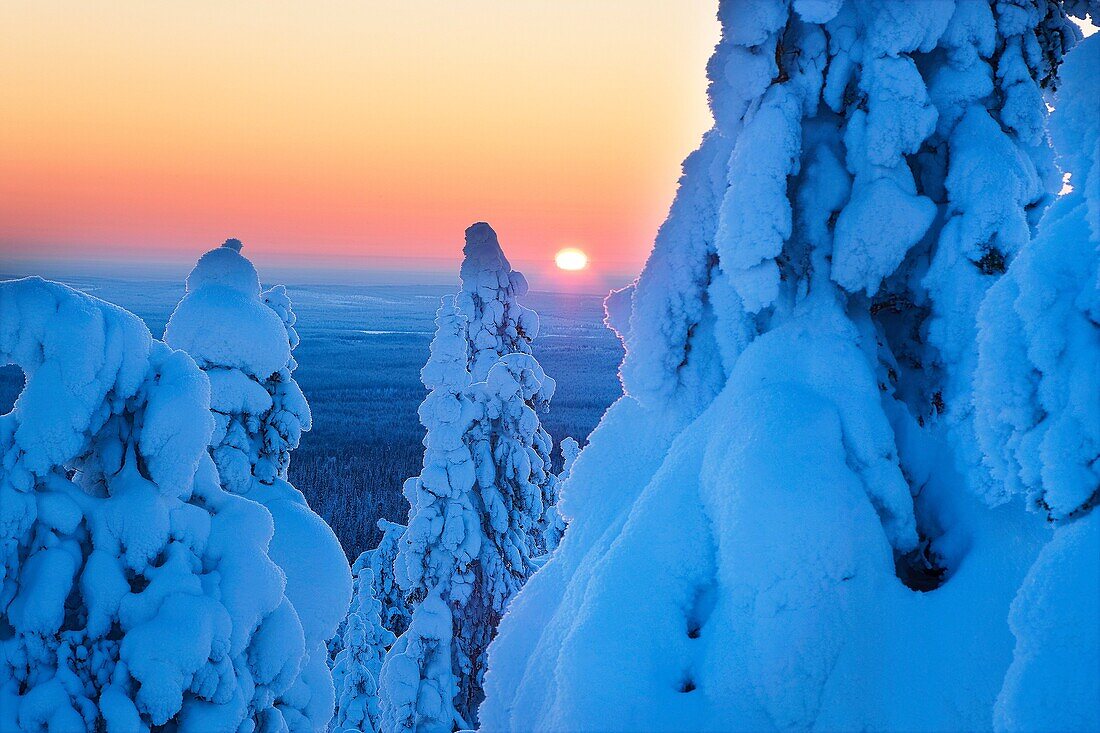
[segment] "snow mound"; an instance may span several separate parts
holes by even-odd
[[[165,330],[165,343],[189,353],[202,368],[217,366],[239,369],[249,376],[262,380],[276,372],[286,364],[291,354],[282,321],[276,313],[261,301],[258,275],[253,265],[234,248],[223,246],[205,253],[188,276],[186,294],[170,317]]]

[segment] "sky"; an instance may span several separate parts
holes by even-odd
[[[465,226],[482,219],[494,225],[513,264],[562,278],[629,280],[640,268],[671,202],[681,163],[711,123],[705,100],[705,63],[719,34],[710,0],[464,0],[455,3],[430,0],[191,0],[187,2],[38,0],[0,3],[0,90],[0,258],[185,262],[229,236],[239,237],[256,264],[322,268],[440,269],[457,267]],[[554,254],[563,247],[582,248],[591,259],[588,271],[569,275],[553,269]]]

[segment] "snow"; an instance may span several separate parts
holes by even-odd
[[[187,294],[173,313],[165,329],[165,341],[175,348],[185,351],[203,368],[214,366],[239,369],[247,375],[262,380],[281,369],[291,356],[284,325],[278,315],[261,301],[258,276],[252,264],[235,248],[223,246],[204,254],[187,278]]]
[[[999,730],[1093,730],[1100,726],[1100,528],[1096,507],[1100,482],[1100,415],[1095,398],[1100,392],[1100,226],[1100,187],[1100,117],[1093,102],[1100,91],[1095,71],[1100,59],[1100,39],[1089,38],[1067,56],[1050,127],[1063,166],[1070,175],[1073,187],[1046,212],[1037,233],[990,292],[979,313],[979,355],[976,397],[978,436],[992,480],[986,495],[990,503],[1002,503],[1023,494],[1030,509],[1048,518],[1058,528],[1029,571],[1012,605],[1009,620],[1016,642],[1014,654],[994,709],[994,727]]]
[[[700,149],[686,159],[678,193],[668,217],[658,233],[651,256],[626,301],[625,293],[609,301],[608,316],[627,349],[619,374],[626,390],[646,404],[680,403],[688,410],[698,411],[714,396],[724,377],[713,330],[707,320],[706,287],[713,276],[712,258],[719,193],[725,186],[724,165],[731,152],[727,139],[713,132],[705,137]],[[628,328],[623,312],[625,302],[632,306]]]
[[[500,731],[953,730],[1056,731],[1100,729],[1100,206],[1100,37],[1083,41],[1067,15],[1100,11],[1100,4],[964,0],[724,0],[718,9],[723,35],[707,68],[714,125],[684,164],[679,189],[639,279],[605,299],[606,323],[624,343],[623,397],[609,409],[585,446],[562,440],[563,471],[551,472],[552,441],[540,422],[558,387],[532,353],[540,318],[521,302],[530,289],[484,221],[466,229],[460,290],[439,303],[418,416],[425,429],[422,470],[402,485],[410,506],[407,525],[381,522],[382,543],[349,567],[334,534],[288,480],[291,456],[313,417],[294,375],[299,338],[291,294],[280,284],[265,290],[237,238],[201,256],[159,342],[132,313],[37,277],[0,283],[0,364],[17,364],[27,381],[0,434],[0,730],[55,731]]]
[[[707,68],[714,127],[686,162],[676,197],[638,281],[606,300],[607,323],[624,342],[623,398],[610,408],[562,482],[560,511],[570,524],[559,546],[512,600],[491,646],[479,721],[485,730],[972,730],[1043,726],[1019,716],[1016,697],[1052,665],[1079,671],[1092,662],[1086,614],[1053,609],[1095,569],[1082,564],[1088,545],[1075,540],[1072,559],[1057,561],[1068,590],[1026,579],[1050,536],[1045,517],[1025,511],[1017,489],[998,495],[983,453],[995,457],[1002,483],[1023,455],[1007,438],[1051,411],[1048,423],[1063,419],[1055,449],[1027,461],[1052,467],[1032,472],[1059,512],[1079,508],[1090,478],[1076,471],[1096,460],[1086,419],[1096,419],[1095,247],[1066,216],[1071,200],[1055,204],[1032,244],[1027,244],[1060,182],[1043,139],[1048,95],[1063,53],[1078,37],[1060,8],[1005,3],[734,0],[719,5],[723,36]],[[1052,700],[1065,689],[1067,727],[1085,729],[1095,671],[1078,682],[1057,673],[1035,687]],[[1068,660],[1039,661],[1035,650],[1076,649]],[[1039,252],[1044,230],[1057,226],[1058,252]],[[1020,301],[1026,281],[1060,284],[1055,298],[1046,286]],[[1095,92],[1075,91],[1073,98],[1095,118]],[[1051,608],[1031,630],[1022,606]],[[1042,641],[1060,634],[1087,642],[1084,649]],[[1074,84],[1071,53],[1064,84]],[[1074,139],[1096,140],[1087,126]]]
[[[268,554],[273,527],[271,514],[261,505],[223,490],[207,450],[212,428],[209,381],[188,356],[154,340],[137,316],[63,286],[34,278],[0,284],[0,362],[20,365],[28,381],[12,412],[0,418],[0,448],[5,468],[0,484],[3,632],[0,644],[0,729],[61,731],[134,730],[169,724],[182,730],[235,731],[263,718],[278,729],[284,716],[274,701],[289,691],[304,655],[300,626],[284,595],[284,575]]]
[[[333,674],[337,695],[337,714],[332,730],[371,733],[380,729],[381,715],[377,693],[377,687],[384,655],[395,640],[394,634],[383,626],[382,605],[374,595],[375,575],[370,565],[357,563],[353,603],[342,638],[342,649],[335,659]]]
[[[791,207],[785,195],[788,177],[797,173],[798,154],[801,144],[801,130],[798,120],[799,100],[783,87],[777,87],[764,96],[760,106],[746,122],[731,156],[728,170],[729,192],[723,199],[715,241],[715,247],[725,273],[731,280],[747,311],[753,314],[772,303],[778,295],[779,271],[774,259],[781,253],[784,241],[791,235]]]
[[[285,594],[305,650],[297,671],[288,677],[292,684],[273,699],[290,726],[324,731],[334,711],[334,692],[327,664],[327,646],[346,614],[352,596],[352,580],[346,558],[332,530],[309,507],[300,492],[287,481],[291,452],[297,447],[302,433],[311,428],[312,418],[306,398],[292,375],[297,365],[292,353],[299,343],[292,304],[285,287],[278,285],[262,292],[255,268],[243,255],[240,240],[230,240],[202,256],[188,277],[186,293],[166,324],[165,342],[188,353],[207,373],[211,390],[210,407],[215,426],[209,448],[223,487],[265,507],[273,524],[269,553],[285,580]]]
[[[1100,122],[1093,106],[1079,101],[1098,94],[1093,72],[1098,56],[1096,41],[1089,39],[1068,57],[1051,129],[1060,150],[1070,151],[1060,157],[1075,186],[1049,209],[1034,240],[1024,248],[1007,273],[990,292],[980,314],[977,408],[980,443],[993,479],[988,493],[991,501],[1004,501],[1014,494],[1026,494],[1029,505],[1059,520],[1071,516],[1092,501],[1100,480],[1100,414],[1095,408],[1095,395],[1100,393],[1100,338],[1096,325],[1100,307],[1097,255],[1100,244],[1100,227],[1095,227],[1100,206],[1095,179],[1100,178],[1100,151],[1094,141],[1091,152],[1080,142],[1099,138]]]
[[[871,297],[877,292],[884,278],[896,270],[912,246],[921,239],[935,217],[935,207],[929,199],[914,194],[911,177],[902,178],[902,183],[885,176],[864,182],[857,177],[851,200],[838,219],[836,225],[832,275],[835,281],[852,292],[864,291]]]
[[[472,380],[468,369],[467,318],[457,310],[454,296],[441,300],[429,358],[421,373],[424,384],[431,390],[418,411],[427,432],[424,439],[425,451],[421,475],[406,481],[403,490],[410,504],[409,524],[400,538],[394,565],[395,580],[412,607],[408,626],[386,656],[379,678],[383,727],[386,731],[420,729],[449,731],[460,715],[455,705],[460,686],[471,686],[469,666],[454,663],[461,653],[452,647],[453,606],[461,614],[471,594],[482,536],[479,518],[475,510],[475,472],[471,451],[463,437],[474,416],[473,405],[465,393]]]
[[[528,291],[527,281],[522,274],[512,269],[500,246],[496,233],[486,222],[472,224],[465,232],[464,258],[461,268],[462,287],[457,298],[457,308],[468,322],[470,349],[469,358],[471,374],[475,382],[484,380],[498,357],[508,353],[530,353],[530,342],[538,336],[539,322],[537,314],[519,303],[517,299],[526,295]]]
[[[550,471],[552,444],[537,415],[547,410],[556,386],[531,353],[531,342],[537,334],[538,317],[517,300],[528,292],[527,281],[510,267],[492,228],[482,222],[467,228],[459,294],[441,299],[429,358],[420,375],[429,392],[417,412],[426,430],[422,471],[402,486],[410,505],[408,525],[399,541],[393,575],[409,608],[408,626],[387,653],[379,681],[382,729],[444,731],[475,725],[486,665],[485,651],[510,600],[560,539],[565,524],[556,507],[559,477]]]
[[[1096,622],[1100,615],[1100,515],[1095,512],[1068,526],[1058,529],[1029,572],[1012,606],[1009,621],[1017,640],[1014,655],[994,710],[994,725],[1000,731],[1087,731],[1100,729],[1100,631]]]

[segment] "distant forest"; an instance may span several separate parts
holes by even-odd
[[[380,540],[376,525],[379,517],[405,523],[408,508],[400,489],[405,479],[419,474],[423,453],[417,409],[426,392],[419,380],[419,371],[427,357],[435,309],[443,289],[414,286],[309,286],[288,286],[302,342],[294,354],[300,365],[295,375],[310,403],[314,428],[303,436],[300,447],[291,454],[290,479],[317,512],[331,525],[351,560]],[[622,392],[615,372],[623,354],[618,339],[602,325],[602,300],[599,296],[533,293],[524,301],[540,313],[543,330],[534,345],[535,355],[558,386],[550,410],[541,420],[555,441],[554,465],[560,467],[559,442],[568,435],[583,443],[605,410]],[[75,277],[67,283],[140,314],[156,338],[163,333],[164,323],[183,293],[182,277],[178,282]],[[0,367],[0,415],[8,411],[23,386],[22,374],[16,367]]]

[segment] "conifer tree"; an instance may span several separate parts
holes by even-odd
[[[145,325],[131,313],[60,285],[31,278],[0,284],[0,363],[17,363],[28,381],[13,410],[0,419],[0,638],[0,729],[32,731],[237,730],[296,728],[297,717],[280,703],[299,685],[307,656],[300,619],[284,590],[284,577],[268,552],[274,524],[268,509],[224,490],[207,449],[213,428],[208,380],[187,355],[152,339]]]
[[[481,725],[493,730],[600,728],[609,718],[624,729],[874,728],[880,709],[862,705],[860,685],[832,686],[838,672],[875,679],[875,670],[855,662],[882,614],[885,588],[935,589],[965,557],[971,522],[993,521],[957,510],[992,489],[976,441],[974,400],[979,305],[1024,245],[1061,182],[1045,138],[1046,99],[1055,87],[1062,55],[1080,36],[1065,14],[1081,5],[1048,1],[730,0],[718,6],[723,35],[707,68],[714,126],[685,163],[679,190],[641,276],[608,303],[608,319],[626,345],[621,374],[626,396],[606,412],[570,482],[585,481],[584,491],[565,496],[571,526],[558,550],[511,604],[492,649]]]
[[[334,636],[351,600],[351,577],[346,558],[332,530],[310,509],[301,493],[286,480],[291,451],[296,448],[302,431],[310,429],[310,408],[292,375],[296,363],[291,353],[298,344],[294,313],[282,285],[262,293],[256,269],[242,254],[239,240],[231,239],[201,257],[187,279],[186,292],[165,327],[165,342],[188,353],[206,373],[211,385],[211,409],[216,425],[210,448],[224,488],[265,505],[274,519],[275,531],[270,553],[286,576],[286,591],[300,620],[308,653],[298,683],[276,702],[293,727],[324,730],[332,716],[334,705],[326,642]]]
[[[519,299],[527,295],[529,288],[526,278],[519,272],[512,269],[499,243],[496,233],[486,222],[472,224],[465,232],[464,257],[461,267],[461,287],[456,304],[467,321],[468,367],[474,383],[487,381],[489,372],[501,357],[515,353],[531,355],[531,342],[539,335],[539,319],[537,313],[521,304]],[[553,388],[540,391],[540,402],[530,404],[537,413],[530,443],[532,479],[539,487],[541,512],[537,522],[529,531],[529,554],[537,555],[546,552],[545,529],[552,520],[557,499],[556,478],[551,469],[552,440],[537,418],[537,414],[549,410],[549,399]]]
[[[395,575],[411,609],[410,625],[389,651],[381,675],[383,730],[453,731],[455,724],[465,728],[465,720],[455,707],[460,677],[469,670],[468,663],[452,645],[454,630],[466,627],[466,608],[476,581],[476,567],[482,539],[481,522],[476,505],[474,462],[465,436],[475,409],[466,392],[471,382],[467,364],[466,319],[456,310],[453,296],[443,299],[436,318],[436,332],[420,378],[430,391],[417,412],[426,431],[422,474],[406,481],[403,490],[410,504],[409,524],[401,538],[395,564]]]
[[[404,595],[396,581],[395,572],[395,564],[399,548],[399,541],[405,530],[405,526],[383,519],[379,519],[377,525],[382,534],[378,547],[361,555],[356,564],[369,564],[373,571],[373,592],[381,605],[382,625],[396,636],[400,636],[408,626],[409,610]]]
[[[1100,96],[1100,37],[1086,40],[1067,57],[1051,120],[1052,138],[1073,189],[1058,198],[1043,217],[1037,237],[1027,245],[989,293],[981,308],[976,406],[980,443],[998,493],[989,493],[990,501],[1000,504],[1022,495],[1029,509],[1046,517],[1055,529],[1051,539],[1027,574],[1010,611],[1009,623],[1016,638],[1015,652],[996,705],[994,723],[998,730],[1090,730],[1100,728],[1100,638],[1100,519],[1095,508],[1100,501],[1100,298]]]
[[[381,717],[378,693],[378,682],[384,656],[395,640],[394,634],[384,627],[382,621],[382,607],[374,593],[374,572],[367,563],[356,563],[355,573],[353,603],[342,634],[342,649],[336,656],[333,668],[333,681],[336,692],[337,710],[332,729],[339,732],[375,733],[380,730]]]
[[[530,342],[537,333],[537,316],[514,300],[527,291],[526,281],[510,268],[489,225],[477,224],[467,230],[462,292],[443,300],[422,381],[431,391],[418,411],[427,431],[422,474],[406,482],[403,490],[411,505],[409,525],[402,538],[396,562],[396,578],[412,610],[409,627],[389,653],[382,674],[383,717],[385,730],[444,730],[475,725],[486,665],[485,653],[507,604],[534,570],[533,556],[544,549],[546,496],[556,497],[556,478],[550,471],[550,441],[537,416],[547,408],[555,386],[530,353]]]
[[[529,287],[526,278],[519,272],[512,269],[499,243],[496,233],[487,223],[479,222],[466,229],[461,270],[461,287],[455,304],[467,323],[468,363],[473,382],[484,381],[499,357],[509,353],[531,353],[531,341],[538,336],[539,320],[537,313],[521,304],[518,300],[527,295]]]
[[[574,438],[566,437],[559,443],[563,461],[562,470],[555,476],[554,487],[550,505],[546,509],[540,524],[540,531],[542,547],[545,553],[550,553],[558,546],[566,528],[566,522],[560,511],[558,505],[561,487],[568,478],[573,464],[580,452],[580,446]]]
[[[382,661],[398,635],[403,634],[408,627],[409,613],[404,594],[396,583],[394,568],[400,538],[406,527],[383,519],[377,522],[383,536],[378,547],[360,554],[352,568],[354,583],[351,611],[345,620],[341,632],[330,645],[333,678],[337,707],[334,725],[336,730],[352,729],[363,725],[362,733],[381,730],[381,702],[379,684]]]

